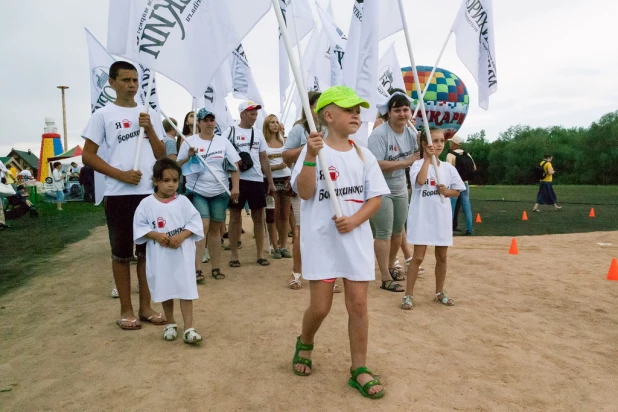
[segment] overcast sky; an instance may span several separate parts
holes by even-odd
[[[460,133],[464,136],[485,129],[491,141],[511,125],[522,124],[538,127],[561,125],[566,127],[587,126],[607,112],[618,110],[618,0],[493,0],[498,76],[498,92],[491,96],[489,111],[481,110],[477,104],[477,88],[473,78],[457,57],[453,37],[439,66],[455,73],[464,80],[470,94],[470,111]],[[30,149],[38,155],[45,117],[55,117],[58,130],[62,135],[62,112],[59,85],[69,85],[66,97],[69,145],[82,144],[80,134],[90,115],[89,66],[84,27],[88,27],[102,43],[106,44],[108,0],[30,0],[4,2],[0,41],[1,70],[0,83],[0,118],[2,125],[0,136],[0,156],[6,155],[12,147],[23,150]],[[417,65],[433,65],[460,5],[461,0],[404,0]],[[269,113],[279,110],[277,25],[272,9],[242,43]],[[188,92],[160,75],[157,79],[160,103],[166,112],[181,121],[192,104]],[[333,0],[334,18],[347,34],[353,0]],[[410,64],[402,32],[380,42],[381,53],[394,41],[402,67]],[[237,118],[235,99],[230,99],[233,115]]]

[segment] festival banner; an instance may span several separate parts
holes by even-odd
[[[193,1],[145,0],[110,0],[108,23],[108,52],[140,63],[163,74],[183,86],[193,96],[202,96],[216,72],[231,52],[270,9],[271,1],[267,0]]]
[[[331,74],[330,83],[331,86],[340,85],[344,85],[343,76],[343,67],[342,63],[347,48],[348,40],[343,31],[337,26],[332,17],[332,8],[329,6],[328,12],[324,11],[316,2],[318,13],[322,23],[322,29],[327,37],[329,46]]]
[[[492,0],[463,0],[458,14],[451,29],[456,36],[456,48],[459,58],[470,71],[477,83],[479,92],[479,106],[487,111],[489,104],[489,96],[497,91],[497,76],[493,16]]]

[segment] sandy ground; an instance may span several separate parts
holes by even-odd
[[[196,328],[206,337],[202,347],[190,347],[179,340],[172,343],[161,340],[162,328],[146,324],[141,331],[122,331],[114,324],[119,304],[109,296],[112,280],[106,229],[101,226],[87,239],[71,246],[55,259],[65,268],[34,279],[29,285],[0,299],[0,389],[12,389],[0,394],[0,411],[62,410],[323,411],[375,410],[380,411],[529,411],[533,410],[606,411],[618,410],[618,306],[618,283],[605,280],[611,257],[618,255],[617,247],[598,247],[597,242],[618,243],[618,232],[612,232],[519,238],[520,255],[507,255],[511,238],[456,238],[456,246],[450,251],[447,290],[458,304],[449,308],[432,302],[434,257],[429,256],[424,265],[428,270],[417,286],[414,311],[405,312],[398,308],[401,295],[380,290],[376,281],[370,288],[370,324],[369,367],[381,376],[388,392],[380,401],[367,400],[347,385],[349,362],[346,315],[342,295],[335,295],[333,309],[317,336],[313,376],[301,379],[290,372],[293,346],[309,296],[308,286],[297,292],[286,288],[292,260],[274,261],[268,269],[256,266],[250,230],[244,237],[245,246],[241,251],[242,269],[224,269],[229,278],[220,282],[208,277],[195,307]]]

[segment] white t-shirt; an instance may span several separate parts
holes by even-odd
[[[134,243],[139,244],[147,243],[146,250],[147,258],[146,272],[148,284],[153,301],[158,302],[174,299],[194,300],[198,298],[198,294],[195,279],[195,257],[196,249],[195,242],[204,238],[203,227],[199,212],[185,196],[180,195],[169,203],[163,203],[151,195],[142,200],[135,212],[133,225]],[[193,235],[184,241],[178,249],[164,247],[152,240],[147,239],[145,235],[152,231],[169,234],[171,237],[184,229],[191,231]]]
[[[82,138],[90,140],[100,147],[105,145],[107,156],[106,162],[111,166],[123,171],[132,170],[139,136],[139,114],[145,110],[141,105],[131,108],[121,107],[114,104],[109,104],[95,112],[90,119],[83,133]],[[105,175],[106,186],[104,196],[115,196],[149,194],[153,192],[152,179],[152,169],[156,160],[149,141],[143,141],[138,168],[142,175],[139,185],[128,184]],[[153,122],[153,126],[157,134],[157,138],[162,139],[165,134],[160,124]]]
[[[284,147],[276,148],[272,148],[267,145],[266,148],[266,153],[269,159],[270,165],[271,167],[280,165],[284,163],[283,159],[282,154],[284,150]],[[283,178],[291,176],[291,171],[288,166],[284,168],[277,170],[272,171],[272,178]]]
[[[266,151],[267,144],[262,132],[256,128],[249,129],[244,129],[234,125],[235,132],[235,136],[228,139],[235,138],[235,144],[239,151],[250,153],[253,163],[253,167],[246,171],[240,173],[240,179],[248,181],[263,182],[264,176],[261,167],[260,158],[259,154]],[[222,134],[223,137],[227,139],[231,132],[232,127],[228,127]],[[254,133],[254,139],[252,148],[250,150],[249,147],[252,133],[252,129]]]
[[[63,191],[64,189],[64,183],[63,178],[61,173],[58,169],[54,169],[52,173],[53,182],[52,185],[52,190],[57,191]]]
[[[410,171],[410,178],[412,183],[413,191],[407,219],[407,240],[409,244],[441,246],[452,246],[452,213],[451,202],[447,197],[442,204],[437,187],[437,181],[434,167],[430,164],[426,182],[422,185],[416,184],[416,178],[425,160],[421,159],[414,162]],[[447,162],[440,162],[438,168],[440,175],[440,182],[452,190],[465,190],[465,186],[456,169]]]
[[[226,159],[232,164],[236,164],[240,159],[239,155],[230,142],[221,136],[215,135],[212,140],[205,140],[196,135],[187,138],[180,148],[177,160],[180,161],[188,158],[188,151],[190,146],[196,149],[196,154],[206,161],[206,163],[212,172],[224,183],[228,182],[229,173],[225,171],[224,166]],[[226,191],[225,188],[218,182],[210,171],[205,170],[201,173],[190,174],[186,176],[186,188],[205,197],[214,197]]]
[[[368,220],[349,233],[341,234],[337,231],[333,219],[333,209],[319,162],[316,168],[316,192],[310,200],[301,200],[301,226],[309,229],[301,231],[301,253],[303,257],[302,268],[303,277],[308,280],[319,280],[335,278],[345,278],[356,281],[369,281],[375,279],[375,266],[372,231]],[[319,155],[325,156],[343,215],[351,216],[358,212],[367,200],[374,197],[391,194],[374,155],[367,148],[361,148],[365,161],[361,160],[354,148],[345,152],[339,152],[325,145]],[[297,183],[307,151],[306,146],[301,152],[292,174],[292,185],[297,192]]]

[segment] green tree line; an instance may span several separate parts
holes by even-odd
[[[492,142],[487,141],[485,130],[469,135],[462,148],[471,154],[477,165],[478,170],[471,183],[485,185],[508,185],[537,184],[534,178],[534,169],[542,161],[544,153],[554,155],[552,163],[556,171],[555,182],[561,184],[618,185],[618,110],[603,116],[587,128],[566,128],[558,126],[546,128],[534,128],[520,125],[511,127],[500,134],[498,139]],[[448,144],[441,157],[445,158],[449,148]]]

